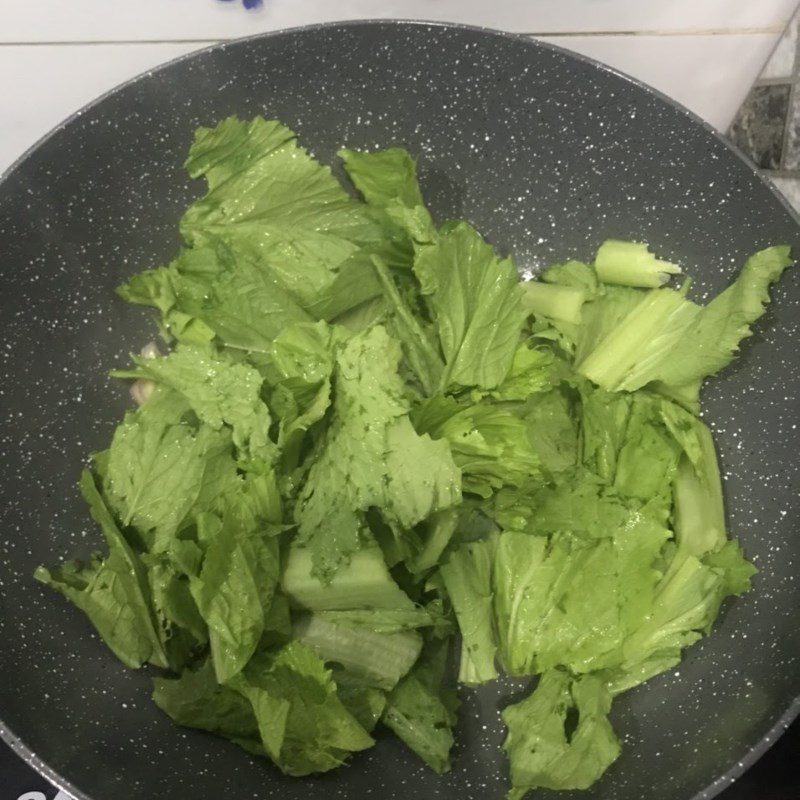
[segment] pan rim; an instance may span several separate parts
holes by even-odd
[[[28,159],[61,131],[107,99],[145,79],[191,59],[203,57],[209,53],[252,42],[329,29],[376,27],[425,29],[430,28],[477,32],[485,35],[518,41],[534,49],[551,51],[592,67],[602,73],[613,75],[646,94],[659,100],[687,118],[718,142],[725,146],[776,199],[796,225],[800,228],[800,214],[765,176],[758,170],[741,150],[697,114],[659,90],[622,71],[596,60],[555,44],[537,39],[528,34],[502,31],[488,27],[443,21],[414,19],[371,18],[367,19],[346,19],[279,29],[221,41],[181,55],[140,73],[108,90],[74,112],[38,139],[13,161],[0,175],[0,190]],[[747,771],[780,737],[794,720],[800,716],[800,695],[798,695],[755,744],[746,751],[732,766],[687,800],[711,800]],[[56,787],[76,800],[97,800],[76,787],[43,760],[17,736],[0,717],[0,737],[14,753]]]

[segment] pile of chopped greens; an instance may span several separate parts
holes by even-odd
[[[534,788],[588,788],[621,753],[608,716],[614,697],[678,663],[683,649],[709,632],[724,598],[747,591],[754,570],[726,531],[719,470],[710,431],[697,415],[700,381],[727,365],[768,301],[768,288],[790,263],[788,247],[769,247],[748,259],[735,283],[703,307],[666,283],[680,268],[652,256],[646,245],[611,240],[601,246],[592,265],[572,260],[549,268],[536,281],[520,282],[513,261],[500,257],[466,221],[448,221],[437,228],[422,201],[413,159],[403,150],[339,153],[356,198],[277,121],[229,119],[197,132],[186,166],[191,177],[204,177],[209,191],[187,210],[179,226],[185,245],[172,264],[140,273],[118,290],[123,300],[157,309],[167,354],[138,358],[116,376],[134,380],[143,403],[120,423],[107,450],[96,453],[79,486],[106,540],[108,552],[35,574],[82,610],[117,657],[128,667],[156,666],[153,699],[178,724],[218,733],[296,777],[331,770],[374,743],[375,726],[386,725],[437,773],[450,769],[459,705],[447,661],[452,642],[460,649],[459,683],[475,686],[505,675],[535,678],[528,698],[501,710],[514,799]]]

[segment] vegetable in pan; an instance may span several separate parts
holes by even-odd
[[[331,770],[373,744],[376,725],[388,727],[438,773],[450,769],[459,700],[447,666],[450,647],[459,649],[458,682],[473,686],[507,675],[531,680],[529,696],[503,710],[513,799],[536,787],[584,789],[597,780],[621,752],[608,715],[615,696],[678,664],[683,649],[709,633],[724,598],[747,591],[754,570],[726,530],[720,474],[711,433],[698,414],[701,382],[729,363],[768,301],[768,290],[790,263],[788,247],[771,247],[748,258],[734,284],[704,306],[689,300],[679,266],[654,257],[645,244],[607,240],[591,264],[567,260],[525,283],[467,221],[434,224],[419,191],[414,160],[403,149],[338,154],[354,193],[297,144],[294,133],[276,121],[229,119],[197,133],[186,164],[191,177],[206,179],[207,193],[188,208],[179,225],[184,246],[171,264],[138,274],[118,290],[123,300],[157,309],[165,354],[151,348],[116,376],[132,380],[140,406],[128,414],[80,480],[81,491],[106,540],[105,552],[35,574],[82,610],[117,657],[128,667],[155,666],[153,699],[176,723],[220,734],[296,776]]]

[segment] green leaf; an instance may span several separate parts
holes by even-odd
[[[146,422],[164,425],[175,425],[187,421],[187,415],[191,414],[191,407],[183,395],[167,386],[155,384],[152,392],[140,406],[136,414],[137,418]],[[102,468],[96,463],[98,475],[101,479],[101,483],[105,483],[108,469],[109,450],[105,450],[103,455],[104,463]]]
[[[751,589],[751,579],[757,572],[756,568],[745,560],[740,547],[736,541],[728,540],[718,551],[708,554],[704,559],[704,564],[722,573],[723,581],[722,592],[724,596],[734,595],[739,596]]]
[[[665,425],[661,413],[661,403],[646,397],[634,397],[622,445],[618,453],[614,483],[615,490],[622,495],[638,499],[643,502],[667,492],[677,469],[681,447]]]
[[[369,687],[349,686],[337,686],[337,693],[343,705],[348,711],[368,733],[372,732],[383,714],[386,704],[386,697],[383,691]]]
[[[493,622],[492,564],[494,544],[486,540],[466,544],[454,550],[440,568],[440,573],[456,614],[462,639],[459,681],[466,684],[480,684],[495,679],[498,675],[495,665],[496,646]]]
[[[578,372],[608,391],[630,391],[640,388],[652,380],[660,380],[662,375],[651,367],[668,355],[673,356],[687,331],[691,329],[700,311],[699,307],[687,300],[678,292],[668,289],[654,289],[643,295],[636,306],[594,347],[578,365]]]
[[[593,299],[598,293],[598,280],[594,269],[583,262],[572,260],[561,264],[557,264],[549,267],[541,274],[541,280],[546,283],[579,289],[583,291],[587,299]]]
[[[203,618],[208,626],[212,659],[217,678],[222,683],[229,680],[242,670],[254,653],[264,630],[264,616],[270,605],[276,588],[280,569],[277,542],[273,539],[243,526],[241,519],[229,512],[208,547],[199,577],[192,580],[190,586],[192,595]]]
[[[526,405],[523,418],[531,445],[544,471],[553,476],[567,471],[576,466],[578,455],[578,432],[570,400],[561,389],[557,388],[547,392],[538,393],[530,398]]]
[[[517,272],[511,260],[500,260],[475,230],[465,223],[459,223],[442,234],[435,244],[420,250],[413,266],[433,315],[445,363],[445,371],[440,385],[443,390],[451,386],[494,388],[500,385],[510,370],[525,315]]]
[[[454,691],[445,685],[445,672],[448,648],[447,640],[431,640],[427,644],[419,661],[409,674],[387,696],[387,705],[381,721],[389,728],[432,769],[440,774],[450,770],[450,753],[453,743],[453,728],[455,724],[458,701]]]
[[[531,675],[560,664],[567,665],[575,671],[587,672],[605,665],[609,656],[621,643],[618,601],[618,577],[613,543],[607,539],[585,544],[567,536],[556,538],[549,547],[545,538],[509,531],[500,535],[494,567],[495,609],[503,664],[509,673],[515,675]]]
[[[206,344],[218,336],[227,346],[248,350],[264,351],[275,336],[287,325],[312,319],[270,269],[261,269],[255,259],[246,253],[236,253],[222,240],[209,235],[207,240],[191,248],[185,248],[168,267],[143,272],[118,289],[118,294],[130,302],[152,306],[160,310],[162,332],[184,343]]]
[[[279,422],[278,445],[281,452],[281,466],[286,473],[297,467],[301,459],[301,453],[308,431],[323,419],[331,403],[331,377],[334,364],[332,331],[324,322],[312,323],[299,323],[288,327],[278,335],[271,345],[266,361],[261,368],[273,388],[270,398],[270,405]]]
[[[411,668],[418,658],[422,645],[422,638],[414,631],[399,631],[391,633],[379,633],[362,626],[355,626],[331,619],[320,614],[310,614],[296,620],[293,629],[294,637],[312,649],[326,662],[335,664],[359,684],[390,691]]]
[[[195,728],[224,736],[245,746],[250,751],[261,748],[258,725],[251,706],[241,695],[232,689],[218,684],[211,661],[207,660],[195,671],[186,669],[178,679],[158,678],[153,679],[154,690],[152,697],[157,706],[181,726]]]
[[[681,354],[681,358],[671,358],[662,350],[659,363],[648,365],[650,374],[644,373],[636,382],[645,378],[675,385],[685,385],[717,373],[733,359],[741,340],[752,335],[750,325],[760,318],[769,299],[769,287],[779,279],[786,268],[792,264],[789,246],[775,246],[757,252],[746,261],[737,280],[705,306],[674,348]]]
[[[619,669],[610,673],[609,683],[614,691],[635,685],[626,673],[635,672],[654,658],[671,666],[678,661],[680,650],[696,642],[710,627],[717,615],[723,595],[724,579],[719,572],[705,566],[693,556],[688,556],[679,562],[679,566],[666,574],[656,586],[648,601],[640,597],[627,622],[628,634],[622,647]],[[645,677],[656,673],[648,669]]]
[[[265,751],[281,770],[290,775],[301,776],[330,770],[343,764],[350,753],[372,747],[374,741],[338,698],[335,684],[320,658],[300,642],[291,642],[274,655],[265,655],[248,665],[245,674],[236,677],[231,686],[249,701],[255,714]]]
[[[459,522],[459,511],[453,508],[433,513],[426,523],[426,534],[420,548],[405,564],[411,573],[416,574],[422,573],[433,568],[439,561],[441,556],[454,534]]]
[[[354,337],[337,354],[334,413],[321,454],[311,468],[296,507],[295,517],[299,525],[298,541],[309,545],[313,551],[315,572],[328,580],[347,558],[358,549],[360,532],[363,524],[360,514],[370,506],[381,505],[384,497],[386,431],[391,422],[406,414],[402,383],[396,373],[400,350],[381,327]]]
[[[586,467],[597,475],[606,483],[613,484],[616,474],[618,458],[626,437],[632,402],[630,394],[614,393],[594,388],[587,382],[579,387],[581,402],[580,411],[581,433],[581,460]]]
[[[583,304],[581,311],[581,324],[577,327],[575,344],[574,363],[579,366],[586,358],[627,316],[643,299],[642,291],[630,287],[612,286],[601,286],[590,300]]]
[[[270,414],[260,395],[263,379],[257,370],[243,363],[233,363],[216,356],[212,349],[195,346],[181,346],[165,357],[152,359],[134,358],[137,368],[136,374],[169,386],[182,394],[201,420],[215,430],[220,430],[225,425],[231,426],[234,445],[247,457],[260,459],[267,462],[272,459],[275,448],[269,437]]]
[[[578,470],[574,475],[566,477],[557,484],[543,487],[535,492],[528,501],[534,513],[523,528],[530,533],[546,535],[567,531],[581,538],[596,539],[611,537],[628,516],[628,512],[620,498],[612,492],[606,490],[601,483],[590,473]]]
[[[684,423],[692,427],[680,433],[685,450],[673,479],[674,527],[678,552],[701,558],[708,553],[716,552],[725,544],[727,537],[725,523],[721,479],[711,432],[701,421],[687,414]]]
[[[553,514],[548,526],[535,517],[531,525],[538,528],[552,526],[555,534],[548,538],[507,529],[498,539],[493,578],[496,620],[502,661],[510,674],[531,675],[557,665],[567,666],[574,672],[586,672],[616,665],[626,660],[620,649],[628,636],[650,614],[661,574],[654,566],[670,533],[666,526],[666,510],[657,503],[633,510],[603,499],[585,511],[579,499],[567,499],[560,519]],[[595,538],[584,538],[589,531],[580,531],[581,526],[595,532]]]
[[[171,561],[163,556],[153,556],[146,554],[143,559],[147,566],[148,579],[152,597],[152,603],[164,647],[171,669],[177,673],[191,662],[198,651],[208,640],[208,632],[205,622],[199,612],[190,591],[188,579],[179,573]]]
[[[311,303],[334,279],[336,270],[361,244],[377,239],[378,231],[370,221],[362,205],[348,196],[328,168],[319,164],[297,145],[293,133],[278,123],[257,118],[247,124],[231,116],[213,129],[201,128],[196,135],[187,164],[191,177],[206,177],[209,192],[188,209],[181,223],[181,231],[187,242],[196,247],[213,240],[222,240],[237,253],[252,259],[256,271],[271,274],[280,285],[303,305]]]
[[[88,471],[83,471],[80,483],[81,492],[89,507],[92,517],[101,527],[109,552],[105,560],[95,557],[85,566],[72,561],[52,571],[39,566],[34,574],[36,579],[61,593],[87,615],[101,637],[118,658],[127,666],[136,668],[147,662],[163,667],[168,667],[168,659],[159,635],[145,567],[120,531],[95,485],[94,479]]]
[[[126,283],[117,288],[117,294],[125,301],[134,304],[153,307],[160,312],[160,325],[162,336],[167,339],[171,337],[183,342],[192,343],[203,343],[211,341],[215,334],[206,324],[185,311],[181,310],[184,281],[173,263],[169,267],[147,270],[134,276]]]
[[[304,390],[306,395],[298,397],[299,401],[312,399],[314,389],[331,376],[334,365],[332,346],[332,329],[322,321],[317,323],[296,323],[285,328],[275,337],[268,350],[268,359],[263,368],[269,382],[274,385],[290,382],[297,392]]]
[[[528,485],[539,477],[541,472],[538,458],[532,447],[524,421],[502,406],[486,403],[464,407],[447,397],[435,396],[413,412],[413,420],[416,430],[421,433],[428,433],[436,439],[444,438],[448,441],[455,463],[462,472],[464,490],[487,498],[495,490],[505,485],[520,487]]]
[[[509,758],[512,788],[508,795],[508,800],[521,800],[528,791],[539,788],[562,790],[589,788],[619,756],[620,745],[607,718],[612,699],[599,678],[589,675],[573,679],[563,670],[550,670],[543,675],[533,693],[523,701],[505,708],[501,715],[509,731],[503,746]],[[578,716],[574,731],[567,731],[567,714],[571,709]]]
[[[188,423],[168,424],[146,413],[127,414],[124,421],[117,429],[111,443],[104,486],[109,502],[125,526],[133,525],[144,535],[147,545],[163,551],[190,511],[213,510],[223,492],[231,489],[238,481],[235,462],[232,457],[230,434],[225,431],[216,431],[205,425],[195,432]]]
[[[434,441],[427,434],[417,435],[408,417],[404,416],[389,426],[386,433],[386,474],[387,482],[385,511],[403,526],[409,528],[438,511],[457,505],[461,499],[461,471],[455,463],[447,442],[443,440]]]
[[[406,151],[397,147],[369,153],[343,150],[339,153],[349,177],[362,196],[373,213],[373,218],[382,226],[384,239],[381,247],[382,255],[392,266],[405,267],[410,266],[417,245],[433,242],[436,237],[436,232],[428,212],[425,207],[417,181],[415,162]]]
[[[409,208],[424,204],[417,181],[415,162],[405,150],[398,148],[389,148],[374,152],[361,152],[344,149],[338,153],[344,164],[346,172],[367,203],[380,207],[385,207],[396,201]]]
[[[432,394],[439,385],[444,365],[437,349],[424,327],[416,318],[401,295],[387,266],[381,259],[373,256],[373,267],[387,304],[393,313],[392,325],[401,344],[409,365],[419,381],[422,388],[426,395]]]
[[[551,373],[554,359],[551,351],[540,348],[531,348],[524,344],[520,344],[516,349],[509,372],[496,390],[485,392],[475,390],[471,393],[471,397],[475,402],[487,395],[498,401],[523,401],[550,388],[552,378]]]
[[[460,500],[458,472],[446,447],[416,435],[407,420],[408,404],[403,395],[403,384],[396,371],[400,356],[399,348],[380,326],[348,339],[337,355],[334,414],[319,457],[313,465],[298,500],[295,517],[299,525],[298,541],[310,545],[314,558],[315,573],[327,581],[358,548],[363,524],[363,513],[370,507],[385,508],[407,526],[415,524],[432,512]],[[422,460],[413,474],[405,474],[407,454]]]
[[[731,361],[741,340],[751,335],[750,325],[761,316],[769,298],[768,289],[791,263],[788,247],[780,246],[760,251],[747,260],[738,279],[705,307],[699,307],[683,298],[679,293],[664,289],[652,290],[579,364],[579,372],[607,389],[631,391],[655,381],[674,386],[684,386],[716,373]]]
[[[247,351],[268,352],[271,343],[282,330],[292,324],[312,321],[312,317],[302,309],[293,296],[280,282],[273,272],[260,266],[250,254],[228,253],[217,274],[203,285],[204,290],[201,300],[183,300],[182,307],[202,321],[226,346]],[[223,247],[210,238],[207,245],[194,248],[225,252]]]

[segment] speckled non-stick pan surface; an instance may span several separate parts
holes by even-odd
[[[589,258],[603,238],[647,239],[661,257],[682,262],[696,279],[694,296],[722,288],[747,254],[772,243],[800,244],[798,221],[748,165],[696,118],[640,85],[597,65],[525,38],[445,25],[376,22],[327,25],[269,35],[209,49],[141,77],[83,111],[32,150],[0,182],[0,705],[7,739],[46,774],[84,800],[177,800],[349,798],[490,800],[502,797],[507,783],[496,707],[521,690],[507,684],[464,693],[454,770],[443,779],[428,771],[399,742],[387,738],[346,768],[316,780],[290,780],[218,738],[177,728],[149,701],[150,675],[125,670],[93,634],[83,615],[30,578],[35,565],[90,550],[102,541],[78,497],[76,482],[87,452],[103,447],[129,402],[126,389],[105,377],[154,334],[152,317],[117,300],[112,290],[131,272],[168,261],[178,247],[177,220],[201,187],[188,180],[181,166],[194,129],[231,114],[280,118],[326,163],[339,147],[403,146],[419,156],[422,187],[436,218],[465,217],[528,272],[556,259]],[[798,417],[800,292],[797,268],[786,275],[770,308],[735,365],[705,391],[705,408],[721,453],[730,527],[760,570],[752,593],[726,607],[713,635],[688,651],[680,667],[617,699],[611,716],[625,753],[586,797],[607,800],[681,800],[710,797],[758,756],[789,722],[800,685],[798,629],[800,538],[798,530]]]

